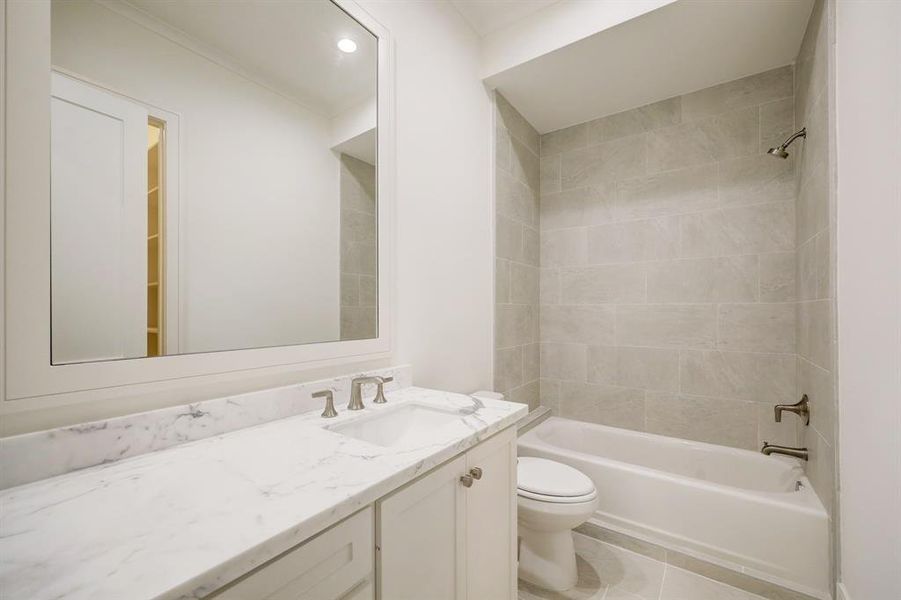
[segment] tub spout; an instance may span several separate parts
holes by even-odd
[[[765,455],[780,454],[797,458],[807,461],[809,452],[807,448],[799,448],[770,444],[765,441],[760,451]]]
[[[779,404],[774,407],[775,419],[776,422],[782,422],[782,412],[786,411],[795,413],[803,420],[805,425],[809,425],[810,419],[809,402],[808,397],[805,393],[799,402],[790,405],[786,404]]]

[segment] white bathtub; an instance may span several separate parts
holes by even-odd
[[[553,417],[520,437],[518,444],[520,456],[539,456],[569,464],[592,477],[601,501],[593,523],[642,539],[820,598],[830,598],[828,516],[796,460],[779,456],[765,456],[759,453]]]

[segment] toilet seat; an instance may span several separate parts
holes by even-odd
[[[517,492],[518,496],[536,501],[561,504],[572,504],[593,501],[597,496],[597,492],[591,479],[581,472],[565,464],[546,459],[534,457],[519,457],[517,469],[518,477]]]
[[[587,495],[570,497],[564,496],[554,496],[538,494],[524,490],[518,489],[516,494],[520,497],[537,501],[558,504],[572,504],[593,501],[597,496],[597,492],[594,491]]]

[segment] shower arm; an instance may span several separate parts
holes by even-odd
[[[800,130],[792,135],[780,146],[783,150],[789,146],[793,141],[800,137],[807,139],[806,138],[806,126]]]

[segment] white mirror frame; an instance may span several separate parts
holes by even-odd
[[[127,395],[129,390],[140,389],[142,394],[171,391],[176,380],[190,378],[192,384],[217,381],[223,374],[288,372],[354,362],[391,358],[391,309],[394,187],[395,182],[393,46],[388,31],[351,0],[334,0],[339,6],[378,37],[378,168],[378,338],[371,339],[76,364],[52,365],[50,350],[50,66],[50,0],[11,2],[0,0],[0,19],[6,52],[2,73],[5,135],[5,179],[2,183],[6,221],[1,223],[6,238],[1,261],[5,272],[5,302],[0,331],[3,335],[1,414],[76,403],[103,396]]]

